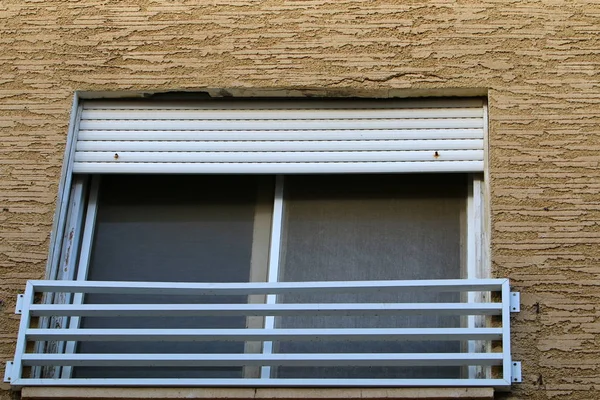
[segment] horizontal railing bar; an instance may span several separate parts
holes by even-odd
[[[502,379],[341,379],[337,378],[333,379],[271,379],[249,378],[230,379],[218,378],[203,379],[185,378],[171,378],[165,379],[153,378],[73,378],[71,379],[20,379],[11,383],[15,386],[110,386],[133,387],[187,387],[198,386],[215,387],[230,386],[263,387],[358,387],[366,386],[387,387],[425,387],[429,386],[444,387],[484,387],[507,388],[512,383]]]
[[[22,358],[24,366],[91,366],[114,367],[199,367],[210,366],[214,367],[231,366],[316,366],[320,367],[329,366],[466,366],[478,365],[493,366],[502,364],[502,353],[433,353],[413,354],[409,353],[353,354],[346,353],[328,354],[319,354],[24,354]]]
[[[337,329],[324,329],[177,329],[28,329],[25,333],[27,339],[31,341],[54,340],[81,341],[226,341],[285,341],[289,340],[338,341],[350,340],[357,341],[411,341],[432,340],[441,341],[464,340],[499,340],[502,336],[502,328],[369,328]]]
[[[193,316],[301,316],[314,315],[356,316],[407,315],[500,315],[502,310],[502,303],[366,303],[344,303],[320,304],[93,304],[71,305],[54,304],[30,305],[31,316],[101,316],[105,317],[166,316],[172,317]]]
[[[276,294],[324,292],[328,293],[335,292],[387,292],[396,290],[401,291],[457,292],[476,291],[500,291],[502,286],[506,279],[451,279],[447,280],[423,280],[343,281],[294,282],[258,283],[253,282],[227,283],[194,283],[172,282],[129,282],[107,281],[78,281],[36,280],[30,281],[36,292],[62,292],[85,293],[126,294],[211,295],[227,295]]]

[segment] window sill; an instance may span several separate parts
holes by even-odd
[[[493,399],[494,393],[494,388],[372,388],[368,389],[352,388],[229,388],[133,388],[77,387],[73,388],[65,387],[24,387],[22,391],[22,399],[33,399],[37,400],[48,399],[96,399],[100,400],[117,399],[121,400],[132,399],[188,399],[192,398],[203,399],[225,399],[244,400],[248,399],[265,400],[319,400],[323,399],[346,400],[356,399],[365,400],[400,399],[461,399],[476,400]]]

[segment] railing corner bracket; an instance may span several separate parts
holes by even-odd
[[[5,368],[4,381],[6,383],[11,383],[12,369],[13,365],[13,361],[8,361],[6,364]]]
[[[512,361],[511,366],[511,382],[514,383],[521,383],[522,381],[521,366],[521,362],[519,361]]]
[[[18,296],[17,294],[17,299],[15,307],[15,314],[20,315],[22,314],[22,311],[24,296],[23,294],[19,294]]]

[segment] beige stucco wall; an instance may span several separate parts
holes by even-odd
[[[212,93],[299,95],[401,96],[447,94],[488,94],[490,115],[490,157],[493,273],[499,277],[510,277],[522,294],[523,310],[514,319],[514,357],[523,361],[523,383],[514,387],[511,398],[551,398],[592,399],[600,397],[600,228],[600,1],[476,1],[246,0],[209,0],[202,6],[185,5],[192,1],[26,0],[1,0],[0,5],[0,296],[0,361],[11,359],[19,319],[13,314],[14,298],[27,279],[43,278],[73,91],[156,91],[213,89]],[[1,391],[0,398],[10,398],[9,392]]]

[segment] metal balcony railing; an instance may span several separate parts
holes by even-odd
[[[511,293],[508,280],[504,279],[466,280],[364,281],[332,282],[218,283],[97,282],[89,281],[30,281],[16,306],[21,319],[14,361],[7,363],[5,380],[15,387],[52,385],[65,386],[340,386],[454,386],[486,386],[506,389],[514,382],[520,381],[520,363],[511,361],[510,332],[510,313],[518,310],[518,293]],[[213,296],[218,295],[261,295],[267,298],[285,294],[360,293],[393,293],[407,291],[452,292],[461,293],[456,298],[467,299],[466,293],[496,293],[497,302],[410,303],[281,303],[269,301],[263,304],[201,304],[197,303],[173,304],[87,304],[80,299],[89,294],[112,295],[119,299],[127,299],[127,295],[150,295],[160,299],[173,295]],[[264,323],[265,319],[285,316],[459,316],[461,323],[455,328],[432,327],[308,328],[268,328],[274,324]],[[337,342],[358,341],[453,341],[461,343],[462,353],[273,353],[273,344],[287,341]],[[295,379],[275,377],[270,368],[299,367],[392,367],[455,366],[461,370],[461,379],[419,378],[415,379],[377,378],[340,379],[326,378]],[[174,317],[237,316],[263,318],[263,328],[230,329],[218,328],[195,329],[161,328],[94,329],[80,327],[80,318]],[[92,354],[78,352],[78,343],[93,342],[173,342],[226,341],[259,343],[258,351],[237,354],[113,353]],[[128,368],[157,367],[242,367],[260,370],[258,377],[225,378],[93,378],[73,377],[72,370],[81,367]],[[48,298],[39,294],[60,293],[59,298],[68,299],[68,304],[37,304],[35,299]],[[43,324],[38,328],[39,320],[63,321],[59,324]],[[43,369],[54,371],[49,379]]]

